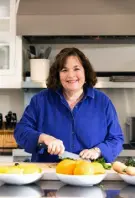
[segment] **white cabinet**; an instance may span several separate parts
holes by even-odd
[[[21,62],[21,58],[19,52],[20,51],[22,50],[21,45],[21,39],[20,37],[16,37],[16,0],[0,0],[0,88],[20,88],[21,86]],[[19,62],[18,59],[18,58],[20,58]]]

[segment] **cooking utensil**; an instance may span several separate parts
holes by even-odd
[[[11,129],[12,128],[11,123],[12,112],[10,110],[7,115],[4,117],[6,118],[5,127],[7,129]]]
[[[11,111],[10,110],[6,116],[5,115],[6,120],[5,125],[6,129],[14,129],[16,125],[17,121],[17,117],[16,113],[14,113]]]
[[[45,51],[44,58],[47,59],[49,58],[52,48],[49,46]]]
[[[12,124],[13,130],[16,126],[17,122],[17,117],[16,113],[13,113],[12,116]]]
[[[40,47],[38,57],[40,59],[44,59],[45,57],[45,49],[42,47]]]
[[[31,45],[30,47],[29,45],[29,50],[28,50],[30,54],[30,58],[36,58],[36,51],[35,46]]]
[[[82,158],[77,154],[71,152],[65,151],[64,152],[61,156],[60,154],[59,157],[60,159],[69,158],[76,160],[81,159],[82,161]],[[38,145],[37,150],[41,153],[39,154],[44,154],[42,153],[47,152],[47,145],[43,144],[45,143],[41,143],[39,144]],[[91,160],[86,160],[89,161]]]
[[[71,152],[65,151],[62,155],[58,156],[62,159],[67,158],[75,159],[73,160],[78,160],[78,159],[82,160],[82,158],[77,154]]]

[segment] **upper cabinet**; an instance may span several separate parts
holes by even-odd
[[[0,31],[3,32],[9,32],[10,30],[10,19],[12,14],[11,13],[12,10],[11,9],[10,0],[1,0],[0,3]]]
[[[16,37],[16,0],[1,0],[0,3],[0,88],[20,88],[21,86],[21,62],[19,63],[18,59],[20,55],[19,51],[22,51],[21,50],[21,39],[20,37]]]

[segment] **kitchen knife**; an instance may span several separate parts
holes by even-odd
[[[0,114],[0,129],[2,129],[3,123],[3,116],[1,112]]]
[[[65,151],[64,152],[62,155],[59,155],[59,158],[64,159],[64,158],[68,158],[76,160],[80,159],[81,160],[83,159],[77,154],[71,152]]]
[[[77,154],[71,152],[65,151],[64,152],[61,156],[60,154],[59,157],[60,159],[69,158],[76,160],[80,159],[81,160],[83,159]],[[38,144],[37,150],[42,152],[39,152],[43,154],[46,150],[47,153],[47,145],[46,145],[42,143]],[[91,161],[89,160],[88,160],[86,161]]]

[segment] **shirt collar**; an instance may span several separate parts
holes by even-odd
[[[92,87],[84,86],[84,90],[85,96],[86,98],[87,96],[93,98],[93,100],[95,96],[94,92],[94,88]],[[62,88],[60,88],[56,90],[56,92],[59,96],[60,95],[61,98],[63,98],[63,95]]]
[[[60,97],[62,100],[63,96],[62,88],[58,88],[56,91],[56,92]]]
[[[86,86],[84,88],[86,98],[87,96],[93,98],[93,100],[95,96],[94,89],[95,88]]]

